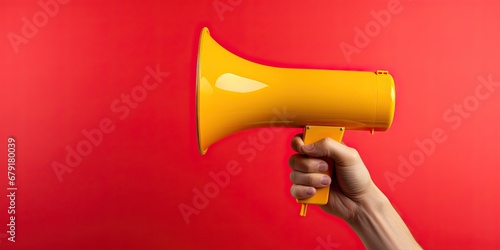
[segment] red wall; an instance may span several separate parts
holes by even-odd
[[[247,0],[163,1],[33,1],[0,2],[0,149],[1,175],[0,248],[39,249],[332,249],[363,249],[362,244],[347,224],[311,206],[305,219],[298,216],[299,207],[289,193],[287,158],[293,153],[289,147],[290,139],[301,129],[286,129],[263,137],[263,130],[256,129],[235,134],[213,145],[205,156],[198,155],[195,114],[195,77],[198,36],[202,27],[209,27],[214,38],[231,51],[251,60],[277,66],[367,70],[388,69],[395,79],[397,91],[396,113],[392,128],[386,133],[347,132],[344,141],[359,150],[375,181],[396,207],[421,245],[427,249],[500,249],[499,148],[498,110],[500,103],[500,18],[498,1],[362,1],[264,1],[257,3]],[[6,224],[10,223],[7,170],[7,140],[10,136],[16,140],[15,243],[9,242]],[[211,175],[229,175],[228,183],[216,183]]]

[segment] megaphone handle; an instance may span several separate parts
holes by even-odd
[[[304,131],[304,137],[303,139],[305,144],[311,144],[328,137],[339,142],[341,141],[345,130],[345,127],[324,126],[320,126],[306,125]],[[316,193],[314,196],[307,199],[298,200],[296,201],[301,204],[300,216],[305,216],[307,211],[307,205],[309,204],[324,205],[328,203],[330,188],[330,186],[325,186],[327,187],[317,188]],[[329,170],[321,173],[330,175],[333,173],[331,168],[327,169]]]

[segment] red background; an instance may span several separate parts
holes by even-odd
[[[9,32],[21,35],[24,17],[30,19],[43,8],[33,1],[3,1],[0,5],[0,113],[1,163],[7,160],[6,144],[9,135],[17,139],[17,157],[16,244],[6,240],[8,218],[6,164],[1,166],[0,248],[40,249],[324,249],[322,241],[343,249],[363,249],[362,244],[347,224],[311,206],[305,219],[298,216],[299,207],[290,195],[287,160],[292,153],[288,142],[301,129],[288,129],[273,135],[271,142],[250,161],[237,150],[238,145],[259,134],[257,129],[235,134],[213,145],[204,157],[198,154],[196,136],[195,105],[195,76],[198,35],[203,26],[209,27],[214,38],[232,52],[257,62],[278,66],[367,70],[388,69],[395,79],[397,91],[396,113],[392,128],[386,133],[347,132],[344,141],[359,150],[375,181],[396,207],[420,244],[426,249],[500,249],[499,152],[498,110],[500,102],[498,87],[483,100],[474,99],[480,76],[500,82],[500,18],[498,1],[400,1],[400,13],[392,15],[391,21],[348,61],[339,46],[343,42],[353,45],[357,27],[362,29],[375,18],[369,13],[388,9],[388,1],[261,1],[224,1],[230,8],[219,17],[212,1],[71,1],[60,8],[27,44],[20,44],[16,53],[8,37]],[[54,162],[65,163],[66,146],[74,147],[85,138],[81,131],[96,129],[102,119],[109,119],[115,127],[88,156],[59,182],[52,166]],[[208,173],[222,171],[230,161],[235,161],[242,170],[196,215],[190,216],[187,225],[179,209],[180,204],[193,205],[194,189],[200,190],[213,181]],[[109,108],[114,101],[141,84],[147,65],[170,74],[122,119]],[[436,128],[443,130],[447,139],[402,178],[398,168],[401,158],[407,159],[420,149],[414,141],[429,139]],[[390,172],[405,180],[391,185],[385,177]],[[466,114],[455,113],[454,107],[465,102],[469,109]]]

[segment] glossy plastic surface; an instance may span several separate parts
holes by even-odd
[[[385,131],[390,127],[393,119],[395,103],[395,93],[393,77],[387,72],[382,70],[375,72],[286,68],[273,67],[259,64],[240,58],[220,46],[211,36],[207,28],[203,28],[201,32],[198,55],[197,78],[197,116],[198,138],[200,153],[204,154],[210,145],[224,137],[242,130],[258,127],[278,126],[303,127],[307,124],[344,127],[350,129],[373,131]]]

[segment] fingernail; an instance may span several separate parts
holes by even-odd
[[[328,176],[323,176],[321,179],[320,183],[323,185],[329,185],[331,180]]]
[[[307,189],[306,194],[309,195],[314,195],[316,191],[316,189],[311,187]]]
[[[318,167],[318,171],[321,172],[327,171],[328,169],[328,165],[326,163],[322,162],[320,163],[319,163]]]
[[[303,145],[303,149],[306,151],[310,151],[315,147],[311,144],[309,144],[304,146]]]

